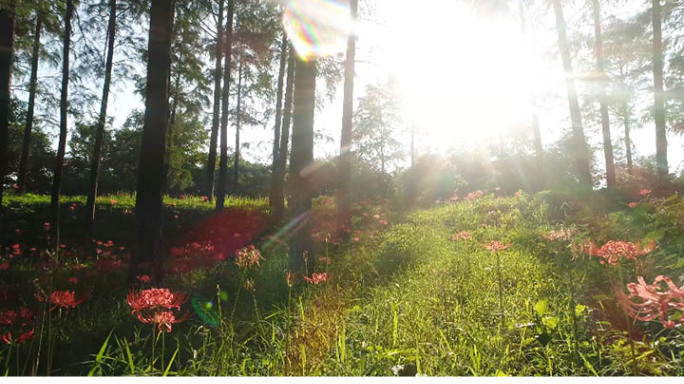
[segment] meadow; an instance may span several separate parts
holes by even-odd
[[[4,229],[0,265],[0,366],[4,375],[351,375],[356,376],[633,375],[682,375],[684,367],[681,356],[684,301],[681,227],[684,223],[684,202],[679,195],[663,196],[645,188],[619,200],[600,191],[577,193],[543,192],[533,196],[518,192],[513,197],[479,191],[407,213],[394,211],[392,205],[366,202],[354,206],[353,228],[346,242],[334,236],[335,199],[321,196],[315,202],[312,216],[317,247],[317,269],[311,278],[288,273],[287,237],[268,224],[268,207],[262,200],[234,199],[221,214],[213,214],[211,204],[196,196],[164,200],[165,227],[170,233],[163,286],[153,286],[148,275],[126,281],[126,263],[134,229],[130,211],[134,201],[125,195],[102,198],[98,214],[108,215],[106,228],[96,228],[93,239],[80,239],[65,229],[63,246],[55,247],[42,219],[48,200],[37,196],[10,197],[6,214],[12,224]],[[77,223],[83,201],[74,197],[63,202]]]

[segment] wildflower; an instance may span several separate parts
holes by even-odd
[[[614,285],[614,289],[619,303],[626,312],[632,317],[641,321],[659,320],[665,328],[672,329],[676,326],[676,322],[684,323],[684,317],[678,316],[684,309],[684,287],[678,288],[669,277],[659,275],[654,280],[653,284],[647,284],[642,276],[638,276],[638,283],[627,283],[627,289],[630,295],[625,294],[622,288]],[[672,310],[672,318],[669,317]],[[664,287],[662,283],[666,283]]]
[[[186,320],[189,316],[189,311],[180,318],[176,319],[175,315],[170,311],[166,310],[164,311],[157,311],[152,313],[140,312],[136,312],[134,315],[138,320],[145,324],[152,324],[157,326],[159,332],[167,332],[167,333],[172,331],[172,324],[180,323]]]
[[[560,230],[555,230],[544,236],[545,239],[549,241],[563,240],[564,241],[570,241],[576,232],[576,230],[574,229],[562,229]]]
[[[493,253],[504,250],[510,247],[512,244],[508,243],[510,244],[504,245],[502,242],[498,241],[492,241],[488,244],[479,244],[483,247]]]
[[[332,263],[332,259],[328,257],[319,257],[318,260],[323,263],[328,264],[328,265]]]
[[[171,309],[173,308],[180,309],[180,307],[187,299],[185,294],[178,292],[172,293],[168,288],[152,288],[144,290],[137,294],[133,289],[127,296],[127,302],[132,309],[132,313],[144,310],[163,308],[166,309]]]
[[[304,280],[311,284],[317,285],[322,282],[326,282],[328,277],[326,273],[313,273],[311,278],[305,275],[303,276]]]
[[[110,204],[113,205],[117,204],[118,201],[114,199],[110,199]]]
[[[651,189],[642,189],[637,193],[641,196],[645,196],[649,195],[652,191]]]
[[[19,316],[17,312],[13,310],[9,310],[4,312],[0,312],[0,325],[4,325],[8,326],[12,324],[17,321]]]
[[[637,256],[641,256],[651,252],[655,249],[655,242],[651,241],[646,247],[629,242],[619,241],[609,241],[600,248],[599,248],[594,244],[592,242],[589,248],[589,255],[594,256],[601,257],[600,264],[617,265],[618,261],[622,258],[630,260],[636,260]]]
[[[140,281],[142,283],[146,284],[150,282],[151,281],[151,277],[148,275],[141,275],[136,277],[136,279]]]
[[[30,339],[34,337],[35,333],[34,329],[23,333],[16,339],[13,339],[11,331],[4,334],[0,334],[0,340],[7,344],[21,344]]]
[[[244,284],[244,288],[248,291],[254,292],[255,290],[255,283],[253,279],[247,279]]]
[[[77,277],[70,277],[68,280],[69,283],[72,284],[78,284],[78,280],[79,281]]]
[[[627,205],[629,206],[627,207],[634,208],[639,204],[636,202],[631,202]]]
[[[0,271],[9,269],[10,267],[10,265],[8,261],[6,261],[1,263],[0,264]]]
[[[209,201],[209,197],[207,196],[202,196],[201,199],[202,202],[206,202]]]
[[[44,222],[43,225],[45,230],[49,230],[51,225],[49,222]]]
[[[52,291],[47,300],[48,303],[53,305],[51,311],[59,307],[65,308],[68,310],[69,307],[74,308],[78,305],[85,301],[89,297],[89,292],[77,298],[75,292],[67,290],[62,291]],[[39,301],[44,301],[40,296],[36,296]]]
[[[25,307],[20,307],[19,315],[22,320],[22,326],[23,326],[30,322],[34,319],[35,315],[29,308]]]
[[[468,231],[462,231],[457,234],[452,236],[452,241],[463,240],[468,239],[471,237],[471,233]]]
[[[296,275],[291,271],[287,271],[286,274],[285,278],[287,286],[291,288],[292,287],[296,284]]]
[[[237,252],[236,263],[240,268],[244,268],[248,269],[255,265],[259,267],[260,260],[264,260],[258,249],[255,248],[255,246],[251,245],[248,247],[246,247]]]

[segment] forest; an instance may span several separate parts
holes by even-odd
[[[684,68],[684,2],[673,0],[257,0],[0,0],[0,375],[9,376],[684,376]]]

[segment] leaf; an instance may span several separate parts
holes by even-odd
[[[168,374],[170,370],[171,366],[177,355],[179,351],[179,348],[177,348],[174,353],[167,366],[167,367],[164,372],[163,377],[166,377]]]
[[[574,312],[576,317],[578,317],[582,315],[586,309],[587,307],[583,305],[579,304],[578,303],[575,307]]]
[[[104,342],[95,358],[95,363],[91,369],[88,374],[88,378],[94,376],[95,372],[100,366],[103,357],[108,345],[108,343],[112,334],[113,330],[113,328]]]
[[[556,317],[547,317],[542,320],[542,321],[546,326],[547,328],[551,329],[555,329],[559,321],[560,320]]]
[[[540,316],[542,316],[547,313],[548,305],[548,299],[544,299],[539,301],[534,305],[534,309],[536,313]]]

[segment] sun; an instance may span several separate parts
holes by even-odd
[[[513,18],[480,16],[475,13],[471,6],[447,0],[423,0],[420,7],[408,6],[415,3],[397,2],[388,15],[394,33],[388,58],[404,103],[405,118],[421,132],[420,136],[426,146],[442,152],[451,147],[491,139],[504,130],[529,120],[531,113],[530,93],[534,85],[533,67],[518,24]]]

